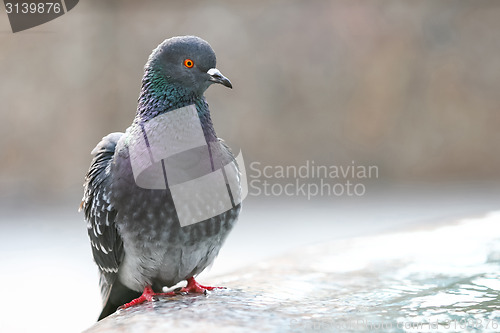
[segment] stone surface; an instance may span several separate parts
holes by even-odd
[[[286,331],[297,332],[340,331],[344,332],[375,331],[404,332],[419,326],[425,331],[465,331],[480,327],[484,331],[496,331],[500,327],[500,230],[498,213],[432,228],[368,237],[363,237],[312,246],[234,273],[202,283],[217,283],[229,289],[212,291],[207,295],[177,296],[119,311],[88,329],[87,333],[104,332],[281,332]]]

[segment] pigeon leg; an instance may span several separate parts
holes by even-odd
[[[182,287],[180,290],[172,292],[160,293],[155,293],[151,287],[152,286],[146,286],[141,296],[119,307],[121,309],[125,309],[144,302],[149,301],[153,301],[156,296],[175,296],[179,294],[186,293],[204,293],[208,290],[219,289],[225,289],[225,287],[220,287],[204,286],[200,284],[192,277],[187,279],[187,283],[186,287]]]
[[[225,289],[225,287],[218,287],[204,286],[198,283],[194,278],[195,277],[191,277],[187,279],[187,283],[186,287],[181,288],[179,292],[182,293],[204,293],[208,290],[219,289]]]
[[[153,301],[156,296],[175,296],[176,294],[175,292],[159,293],[155,293],[151,287],[152,286],[146,286],[141,296],[135,299],[134,299],[130,302],[123,305],[118,308],[123,309],[125,309],[135,305],[140,304],[147,301]]]

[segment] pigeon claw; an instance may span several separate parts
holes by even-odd
[[[193,277],[187,279],[187,283],[186,287],[182,287],[179,292],[188,294],[191,293],[196,293],[207,294],[207,291],[210,291],[216,289],[225,289],[225,287],[220,287],[204,286],[198,283]]]
[[[207,292],[216,289],[225,289],[225,287],[220,287],[204,286],[200,284],[192,277],[187,279],[187,285],[184,287],[174,290],[176,291],[161,293],[155,293],[151,287],[152,286],[146,286],[141,296],[127,303],[120,306],[119,309],[125,309],[148,301],[151,302],[158,300],[158,296],[170,296],[183,295],[195,293],[207,294]]]
[[[155,293],[151,287],[152,286],[146,286],[141,296],[119,307],[119,309],[124,309],[149,301],[151,302],[156,301],[158,296],[175,296],[176,294],[175,292],[159,293]]]

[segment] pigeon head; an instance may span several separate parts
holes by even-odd
[[[165,82],[165,84],[171,86],[186,95],[190,95],[201,96],[210,85],[214,83],[218,83],[230,88],[232,88],[231,82],[216,68],[216,56],[210,45],[202,39],[194,36],[183,36],[168,39],[161,43],[151,54],[145,68],[146,76],[149,71],[156,75],[157,80]]]

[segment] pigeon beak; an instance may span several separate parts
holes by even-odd
[[[211,75],[210,76],[209,81],[216,83],[219,83],[229,88],[232,88],[232,85],[229,79],[224,76],[219,70],[215,68],[212,68],[207,71],[207,74]]]

